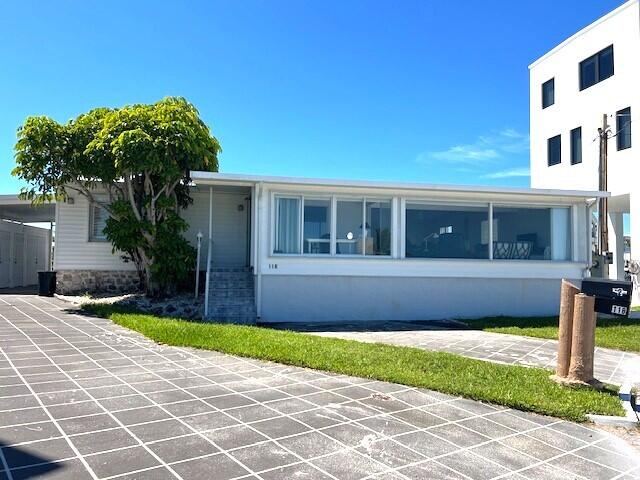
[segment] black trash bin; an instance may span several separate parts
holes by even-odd
[[[39,296],[51,296],[55,293],[56,285],[56,271],[38,271],[39,289]]]

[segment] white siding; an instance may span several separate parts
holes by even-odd
[[[57,210],[57,248],[55,258],[55,268],[59,270],[79,269],[112,270],[135,270],[134,265],[130,262],[123,262],[119,253],[113,254],[111,242],[89,242],[89,202],[83,197],[77,194],[74,198],[74,204],[59,202]],[[214,191],[214,249],[213,264],[220,266],[244,266],[246,262],[248,203],[244,200],[250,194],[226,192],[218,192]],[[192,195],[195,202],[181,213],[190,226],[184,235],[195,248],[197,242],[196,234],[201,231],[203,235],[200,269],[204,270],[206,266],[209,208],[209,189],[205,188],[194,189]],[[243,211],[237,210],[240,204],[244,206]]]
[[[90,216],[89,201],[81,195],[75,195],[73,204],[58,202],[56,212],[56,251],[54,257],[54,270],[135,270],[135,266],[129,262],[125,263],[121,258],[121,254],[113,254],[110,242],[89,242],[89,220]]]

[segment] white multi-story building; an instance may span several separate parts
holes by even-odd
[[[609,271],[610,278],[622,279],[624,275],[624,239],[623,214],[630,213],[631,257],[640,260],[640,11],[639,0],[631,0],[573,35],[530,65],[531,186],[537,188],[588,189],[597,190],[599,186],[599,135],[598,128],[602,126],[604,113],[610,128],[610,137],[608,141],[608,189],[612,195],[609,201],[609,250],[614,253],[614,262]]]

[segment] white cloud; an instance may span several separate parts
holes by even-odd
[[[518,177],[526,177],[530,176],[530,171],[528,167],[522,167],[520,168],[516,168],[505,170],[503,170],[483,175],[482,178],[493,179],[500,179]]]
[[[506,128],[499,131],[494,131],[487,135],[479,136],[474,143],[455,145],[444,150],[423,152],[417,156],[416,163],[430,164],[434,161],[445,162],[454,165],[470,167],[485,168],[489,166],[495,166],[507,157],[526,153],[529,148],[529,136],[512,128]]]

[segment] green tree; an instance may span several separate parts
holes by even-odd
[[[106,224],[105,233],[114,250],[122,252],[127,259],[134,262],[146,291],[150,296],[162,296],[173,292],[177,283],[184,280],[195,264],[194,248],[182,237],[188,226],[178,213],[192,203],[190,192],[190,171],[195,170],[217,171],[220,145],[200,117],[197,109],[183,98],[169,97],[153,104],[137,104],[115,109],[97,108],[62,125],[45,116],[29,117],[18,130],[18,140],[15,147],[16,166],[12,173],[27,182],[28,186],[20,194],[35,203],[66,199],[72,191],[84,196],[95,204],[99,195],[105,194],[109,199],[104,205],[110,216]]]

